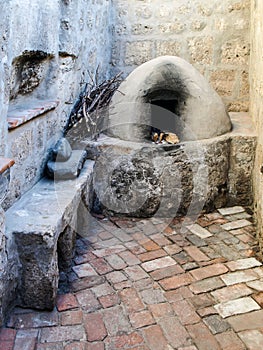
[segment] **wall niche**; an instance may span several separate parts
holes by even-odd
[[[47,97],[51,82],[54,68],[54,55],[47,53],[43,51],[24,51],[21,55],[15,58],[12,63],[12,68],[10,86],[10,102],[14,103],[16,99],[20,100],[22,97],[29,98],[33,97],[37,99],[40,95],[42,99]]]
[[[27,122],[32,119],[53,109],[58,105],[55,80],[57,72],[57,65],[54,54],[46,53],[45,51],[25,51],[14,59],[12,63],[10,82],[10,88],[9,105],[7,117],[8,127],[9,131]]]

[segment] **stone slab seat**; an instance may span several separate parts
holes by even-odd
[[[20,279],[18,282],[18,304],[23,307],[42,309],[53,309],[57,292],[59,275],[58,258],[60,263],[65,266],[71,261],[74,246],[78,216],[78,209],[80,208],[81,198],[87,188],[89,188],[93,169],[93,161],[86,161],[79,177],[73,180],[61,181],[53,181],[45,178],[41,180],[19,200],[6,212],[6,231],[7,239],[14,239],[18,254],[20,266]]]

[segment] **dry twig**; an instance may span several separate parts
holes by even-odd
[[[80,141],[84,137],[89,137],[92,139],[96,139],[100,132],[100,128],[105,109],[109,104],[114,93],[118,88],[122,80],[121,77],[121,73],[119,73],[111,79],[101,82],[103,83],[98,84],[98,68],[95,74],[95,78],[90,77],[92,83],[86,83],[84,88],[76,102],[69,117],[69,118],[64,130],[64,136],[68,136],[71,141]]]

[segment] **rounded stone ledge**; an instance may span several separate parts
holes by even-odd
[[[16,162],[12,159],[8,158],[4,158],[0,157],[0,174],[4,173],[4,172],[12,167],[15,163]]]
[[[164,131],[161,127],[167,112],[167,107],[162,108],[166,103],[168,106],[168,114],[177,120],[172,121],[175,126],[175,130],[168,130],[176,133],[181,141],[189,141],[212,138],[223,134],[231,130],[231,122],[225,106],[217,92],[212,88],[204,77],[188,62],[176,56],[163,56],[154,59],[143,64],[134,70],[120,86],[118,90],[114,95],[110,106],[108,123],[105,127],[109,135],[125,140],[138,141],[147,138],[146,134],[149,133],[149,127],[156,127]],[[157,125],[154,124],[152,108],[153,105],[159,107]]]

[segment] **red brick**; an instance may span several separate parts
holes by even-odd
[[[80,310],[72,310],[70,311],[66,311],[61,313],[60,318],[61,316],[61,325],[63,326],[70,325],[74,325],[81,324],[82,322],[82,311]]]
[[[200,217],[202,218],[198,218],[196,222],[198,224],[203,227],[206,227],[212,224],[212,221],[210,221],[206,218],[204,217]]]
[[[126,311],[124,307],[120,305],[105,309],[102,311],[104,323],[109,335],[109,337],[116,336],[122,334],[126,334],[131,332],[132,331],[130,323],[128,319]]]
[[[209,296],[211,295],[205,294],[198,294],[200,295],[196,295],[190,298],[189,299],[190,303],[196,308],[194,309],[199,309],[201,308],[208,307],[214,304],[214,300]]]
[[[200,322],[200,317],[196,314],[195,310],[191,304],[190,304],[185,300],[180,300],[182,301],[178,301],[172,305],[174,310],[180,321],[183,325],[194,324],[198,322]]]
[[[142,247],[148,251],[152,251],[157,250],[160,248],[158,244],[157,244],[151,240],[149,240],[145,242],[140,245],[144,246]]]
[[[102,258],[99,258],[92,260],[90,263],[94,268],[98,274],[103,275],[107,273],[112,271],[113,270],[111,266]]]
[[[173,255],[178,253],[182,251],[182,248],[180,247],[176,244],[172,244],[172,245],[165,246],[164,249],[169,255]]]
[[[112,255],[105,257],[105,258],[110,266],[115,270],[120,270],[124,269],[127,265],[120,256],[116,254],[112,254]]]
[[[84,337],[85,333],[84,328],[80,325],[76,325],[72,326],[50,327],[43,328],[41,331],[41,337],[40,339],[41,343],[61,342],[74,341],[78,341]]]
[[[171,244],[171,241],[169,240],[162,234],[156,233],[158,234],[151,235],[150,238],[157,244],[161,247],[166,246]]]
[[[202,267],[206,266],[220,263],[224,263],[228,261],[227,259],[223,257],[218,257],[220,258],[211,259],[213,260],[199,262],[200,267]]]
[[[208,261],[211,259],[205,255],[200,249],[195,246],[187,246],[189,247],[185,247],[184,249],[187,253],[189,255],[196,261],[198,262],[203,261]]]
[[[0,341],[0,349],[3,350],[13,350],[14,341]]]
[[[130,317],[130,321],[133,327],[137,329],[142,327],[151,325],[155,323],[155,322],[150,312],[145,310],[146,311],[141,311],[136,313],[132,313],[129,317]]]
[[[135,242],[128,242],[125,244],[127,248],[131,251],[132,254],[136,255],[141,254],[146,252],[146,250],[141,246]]]
[[[85,350],[103,350],[105,349],[104,344],[103,342],[98,342],[94,343],[88,343],[86,346]]]
[[[246,348],[237,335],[232,331],[228,331],[220,334],[218,334],[215,336],[220,345],[221,345],[222,349],[227,350],[245,350]]]
[[[157,304],[149,305],[148,307],[152,314],[153,314],[154,318],[158,319],[160,318],[174,315],[174,312],[172,306],[168,303],[161,303]]]
[[[242,234],[237,236],[235,236],[243,242],[246,243],[252,243],[252,245],[255,241],[255,239],[249,235],[247,234]]]
[[[188,241],[180,234],[175,234],[170,236],[169,237],[170,241],[171,240],[178,245],[178,246],[183,247],[190,245],[189,241]]]
[[[174,229],[173,229],[169,226],[168,226],[162,231],[166,234],[171,235],[175,233]]]
[[[140,291],[150,288],[155,288],[155,281],[154,283],[150,277],[148,277],[143,279],[142,279],[138,281],[136,281],[133,283],[133,287],[138,291]]]
[[[108,308],[112,306],[116,305],[120,303],[120,300],[117,294],[112,294],[104,296],[103,296],[99,298],[99,301],[103,307],[104,308]]]
[[[133,350],[134,348],[134,346],[142,344],[144,341],[142,337],[136,332],[132,332],[134,333],[120,335],[113,337],[108,341],[108,340],[105,342],[110,342],[111,344],[110,348],[113,349],[124,349],[132,347]]]
[[[234,284],[234,285],[219,289],[211,293],[211,294],[214,298],[220,302],[224,302],[235,299],[252,294],[252,290],[245,284],[243,283],[239,283],[241,284]]]
[[[197,281],[191,284],[190,288],[191,290],[194,294],[198,294],[211,291],[225,286],[225,285],[219,277],[211,277],[213,278],[208,278],[203,280]]]
[[[23,338],[17,338],[15,342],[15,344],[13,350],[35,350],[36,344],[37,339],[36,338],[32,338],[27,337]]]
[[[173,266],[177,264],[175,260],[171,257],[170,256],[166,256],[164,257],[146,262],[141,265],[144,270],[148,272],[153,271],[160,269],[167,268],[170,266]]]
[[[37,346],[37,348],[35,349],[40,350],[64,350],[63,343],[56,343],[50,342],[48,343],[38,343]]]
[[[0,341],[13,341],[15,339],[16,335],[16,330],[9,328],[4,328],[0,329]]]
[[[94,261],[92,260],[96,259],[96,257],[92,252],[87,252],[87,253],[76,256],[74,259],[75,264],[82,264],[84,263]]]
[[[139,311],[145,309],[144,305],[136,290],[132,288],[127,288],[129,289],[125,289],[119,292],[119,295],[122,300],[124,303],[129,313],[131,313]]]
[[[120,283],[115,283],[114,286],[115,290],[119,291],[127,288],[131,288],[133,285],[133,284],[130,280],[125,280],[127,281],[118,282]]]
[[[99,238],[103,240],[107,240],[113,238],[113,235],[107,231],[102,231],[98,236]]]
[[[164,289],[165,290],[169,290],[176,289],[182,286],[190,284],[193,280],[193,279],[188,273],[164,279],[159,282],[160,284]]]
[[[176,349],[181,346],[185,345],[189,345],[191,344],[189,340],[189,335],[185,328],[180,323],[176,317],[165,317],[160,320],[159,323],[161,327],[166,338],[171,346],[175,349]]]
[[[72,294],[66,294],[62,295],[59,295],[57,298],[57,307],[58,311],[63,311],[75,308],[77,308],[79,305],[77,301],[75,296]]]
[[[213,308],[215,307],[209,306],[211,307],[206,307],[198,310],[197,313],[201,316],[199,317],[203,317],[213,315],[219,313]]]
[[[227,272],[228,272],[228,270],[226,266],[222,264],[218,263],[218,264],[211,265],[206,267],[201,267],[203,268],[196,269],[190,272],[195,279],[198,280],[204,279],[206,278],[215,276],[223,274]]]
[[[73,267],[72,269],[78,277],[79,278],[83,278],[85,277],[97,275],[97,273],[94,269],[89,263],[84,263],[86,264],[82,264],[74,266]]]
[[[168,343],[164,336],[164,335],[159,325],[154,325],[143,329],[142,332],[144,335],[145,340],[146,338],[146,342],[151,350],[158,350],[165,349],[168,347]]]
[[[107,336],[107,332],[101,315],[98,313],[92,313],[84,316],[84,323],[86,331],[88,341],[101,341]]]
[[[131,266],[135,265],[140,264],[140,260],[133,254],[129,251],[126,251],[119,253],[119,256],[130,266]]]
[[[175,302],[178,300],[187,299],[193,297],[193,294],[188,287],[184,286],[174,290],[170,290],[172,291],[165,292],[165,296],[168,301],[171,302]]]
[[[142,262],[144,262],[156,259],[167,255],[167,254],[163,249],[159,249],[159,250],[152,251],[140,254],[138,257]]]
[[[142,232],[137,232],[133,234],[132,235],[133,239],[137,241],[144,242],[148,241],[149,239],[149,238],[145,236]]]
[[[157,281],[165,278],[180,274],[186,272],[180,267],[181,266],[177,264],[172,266],[171,266],[161,269],[151,272],[150,275],[153,279]]]
[[[98,258],[102,258],[106,256],[118,253],[125,250],[125,247],[122,245],[115,245],[115,246],[99,249],[93,251],[93,252]]]
[[[72,343],[71,343],[64,347],[64,350],[85,350],[85,346],[87,345],[82,342],[74,342]]]
[[[196,324],[187,326],[187,329],[193,340],[197,346],[199,350],[212,350],[210,349],[216,350],[220,350],[221,348],[216,340],[216,339],[211,333],[207,327],[202,323],[201,323]]]
[[[263,292],[258,293],[252,295],[252,296],[255,301],[261,306],[262,309],[263,307]]]
[[[106,282],[106,283],[101,284],[97,286],[91,288],[91,290],[97,298],[107,295],[112,294],[114,293],[114,289]]]
[[[90,288],[91,287],[96,286],[105,282],[105,277],[99,276],[89,276],[91,277],[87,277],[80,279],[74,280],[71,284],[71,290],[75,292]]]
[[[124,270],[125,272],[132,281],[136,281],[147,278],[148,276],[148,275],[140,266],[136,265],[134,266],[130,266],[128,267]]]
[[[109,273],[108,273],[106,277],[107,277],[108,281],[114,284],[117,283],[123,282],[123,281],[127,280],[127,279],[124,274],[120,271],[114,271]]]
[[[84,290],[77,293],[76,296],[79,303],[84,310],[88,312],[93,312],[101,308],[101,306],[99,302],[92,292],[89,290]]]

